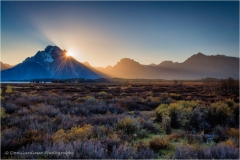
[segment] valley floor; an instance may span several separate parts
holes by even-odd
[[[7,84],[1,84],[1,158],[8,159],[24,158],[45,159],[120,159],[126,158],[131,159],[151,159],[155,158],[174,159],[239,159],[239,82],[226,80],[215,82],[179,82],[175,81],[169,82],[135,82],[123,81],[119,82],[65,83],[53,83],[43,84],[39,83]]]

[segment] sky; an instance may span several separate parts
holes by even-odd
[[[182,62],[194,54],[200,52],[206,55],[210,55],[223,54],[229,56],[239,57],[239,1],[230,2],[224,1],[212,2],[202,1],[198,2],[194,1],[176,2],[169,1],[141,2],[63,2],[58,1],[52,2],[5,2],[1,1],[1,61],[10,64],[18,64],[28,57],[34,56],[37,51],[45,49],[47,45],[54,45],[71,52],[73,57],[82,62],[88,61],[92,66],[99,67],[105,67],[109,65],[114,65],[123,58],[130,58],[142,64],[149,64],[153,63],[158,64],[165,60],[171,60],[174,62]]]

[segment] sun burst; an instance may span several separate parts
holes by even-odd
[[[75,56],[75,52],[73,50],[69,50],[68,52],[67,50],[66,56],[69,57],[69,56],[74,57]]]

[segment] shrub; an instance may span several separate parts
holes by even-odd
[[[159,97],[160,99],[161,104],[162,103],[169,104],[173,102],[175,102],[175,100],[174,100],[170,97],[168,93],[162,93]]]
[[[142,129],[138,131],[136,135],[137,137],[138,138],[143,139],[144,138],[148,138],[149,137],[149,133],[144,129]]]
[[[170,97],[174,99],[180,99],[181,95],[182,94],[170,93]]]
[[[199,134],[186,134],[186,137],[189,145],[190,144],[203,143],[204,142],[204,138],[203,135]]]
[[[30,103],[28,99],[28,97],[20,97],[22,98],[18,98],[15,100],[15,104],[22,107],[23,106],[28,107]]]
[[[168,140],[170,141],[174,141],[175,142],[180,140],[181,139],[185,138],[186,134],[185,136],[185,132],[180,132],[182,133],[173,133],[168,136]]]
[[[232,109],[234,117],[236,127],[237,126],[239,126],[239,108],[240,108],[239,104],[237,104],[235,103]]]
[[[144,121],[142,125],[142,128],[147,130],[151,133],[155,134],[159,132],[159,131],[158,127],[154,124],[152,120],[146,120],[148,121]]]
[[[169,105],[168,112],[169,112],[168,115],[170,117],[171,121],[170,126],[173,128],[178,128],[180,127],[179,116],[180,115],[182,106],[180,105],[178,104],[180,103],[172,103]]]
[[[149,145],[145,142],[143,141],[141,141],[137,143],[136,146],[137,150],[145,149],[149,148]]]
[[[220,124],[224,124],[228,123],[229,119],[230,121],[233,116],[232,117],[232,112],[231,110],[226,103],[221,102],[218,102],[211,104],[209,113],[209,117],[211,121],[212,124],[215,125]]]
[[[64,142],[68,141],[67,135],[63,129],[58,130],[52,137],[53,141],[54,142]]]
[[[153,150],[152,150],[148,148],[144,149],[145,148],[141,149],[137,152],[136,151],[133,157],[135,159],[152,159],[156,157]]]
[[[104,91],[102,91],[97,94],[102,98],[106,98],[108,94]]]
[[[204,105],[204,107],[200,106],[197,107],[192,110],[192,112],[190,121],[190,125],[188,129],[196,129],[197,132],[206,130],[210,128],[210,126],[207,122],[208,110]]]
[[[21,107],[19,107],[13,103],[9,102],[8,101],[4,107],[5,111],[5,112],[10,114],[13,113],[19,109]]]
[[[1,136],[1,151],[4,151],[17,150],[17,148],[22,144],[18,142],[23,138],[22,135],[22,131],[17,127],[10,127],[12,128],[7,128],[3,130],[2,129]]]
[[[201,159],[198,154],[195,147],[193,146],[188,145],[186,146],[181,146],[183,145],[176,147],[174,156],[172,157],[175,159],[198,159],[200,158],[201,160],[202,156]],[[199,149],[200,152],[203,150]]]
[[[59,113],[59,109],[58,108],[54,108],[52,105],[40,104],[36,105],[38,106],[32,106],[34,105],[30,106],[30,107],[33,112],[37,112],[43,115],[46,115],[50,117],[54,117]]]
[[[87,140],[89,141],[74,141],[73,143],[73,147],[75,151],[75,157],[73,158],[82,159],[106,159],[107,157],[107,152],[105,152],[105,148],[104,147],[101,143],[101,142],[96,141],[92,140]]]
[[[188,129],[189,130],[194,128],[192,127],[204,128],[205,122],[205,120],[207,116],[207,112],[199,106],[199,101],[177,101],[179,102],[168,104],[170,105],[165,104],[161,104],[155,111],[156,111],[156,121],[161,122],[163,117],[166,116],[170,117],[171,121],[170,122],[170,126],[175,129],[180,128]],[[197,126],[200,125],[200,127]],[[193,111],[194,109],[194,113]]]
[[[123,109],[115,104],[111,103],[108,103],[107,105],[106,101],[100,100],[93,100],[95,101],[86,100],[86,101],[80,104],[76,104],[76,103],[72,105],[68,108],[68,111],[72,114],[78,115],[79,114],[83,115],[98,114],[106,114],[108,111],[112,113],[118,114],[123,112]]]
[[[92,134],[94,138],[101,139],[101,138],[106,136],[108,131],[108,127],[107,129],[106,127],[102,125],[103,126],[96,126],[92,127]]]
[[[215,142],[223,141],[227,139],[228,137],[228,129],[218,125],[219,126],[217,126],[213,129],[213,133],[216,135],[217,135],[214,139]]]
[[[169,142],[168,141],[163,139],[164,138],[155,138],[151,141],[150,142],[149,147],[155,151],[163,150],[164,148],[164,150],[169,148],[170,146]]]
[[[103,116],[99,115],[96,115],[92,117],[87,118],[87,123],[91,124],[92,125],[104,125],[111,126],[115,125],[118,121],[119,119],[123,118],[124,115],[118,114],[120,115],[107,115]]]
[[[34,130],[30,129],[26,131],[23,135],[24,136],[23,143],[25,144],[34,143],[34,142],[38,143],[42,143],[47,140],[50,140],[50,136],[46,136],[44,132],[42,131]]]
[[[95,97],[91,96],[87,96],[85,97],[81,97],[76,100],[76,102],[80,102],[89,101],[95,101],[96,100]]]
[[[138,129],[138,127],[136,121],[135,122],[132,118],[128,117],[125,117],[116,124],[116,129],[121,130],[123,130],[125,133],[130,134],[134,134]]]
[[[6,93],[12,93],[12,86],[11,85],[7,85]]]
[[[125,143],[126,144],[122,144],[117,147],[115,146],[114,145],[113,150],[111,156],[112,159],[128,159],[132,157],[133,157],[133,156],[135,152],[134,148],[133,148],[127,144]]]
[[[235,138],[239,138],[239,129],[231,128],[230,129],[228,132],[229,137]]]
[[[155,111],[156,115],[156,119],[154,119],[158,122],[162,122],[162,119],[164,115],[167,115],[169,105],[165,104],[160,104],[162,105],[158,105],[160,106],[156,108]]]
[[[5,119],[6,115],[5,111],[3,107],[1,107],[1,119]]]
[[[93,127],[91,125],[87,124],[88,125],[85,125],[81,127],[72,127],[67,136],[69,140],[74,140],[72,141],[79,140],[84,140],[89,139],[92,135],[93,137],[93,131],[92,133]]]
[[[146,93],[146,96],[153,96],[153,93],[154,92],[150,91]]]
[[[113,147],[118,147],[121,143],[120,139],[118,138],[105,138],[101,140],[101,143],[106,146],[106,147],[108,154],[111,154],[113,150]]]
[[[166,134],[171,134],[171,128],[170,123],[171,125],[171,121],[170,117],[166,116],[165,116],[162,121],[162,126]]]
[[[232,99],[228,99],[225,101],[228,106],[229,107],[233,107],[234,105],[234,101]]]
[[[22,116],[25,115],[27,115],[31,113],[31,111],[25,107],[21,107],[23,108],[19,109],[17,113]]]
[[[231,146],[235,147],[234,146],[234,143],[230,140],[229,139],[223,142],[221,142],[222,145]]]
[[[182,146],[176,147],[174,156],[172,157],[175,159],[239,159],[239,152],[238,148],[235,148],[231,145],[230,145],[222,143],[221,144],[213,145],[208,147],[204,146],[200,146],[192,145]]]

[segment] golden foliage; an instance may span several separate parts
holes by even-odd
[[[104,91],[102,91],[98,93],[99,96],[103,98],[106,98],[108,94]]]
[[[230,140],[229,139],[225,141],[220,144],[228,146],[233,146],[234,148],[234,143]]]
[[[84,140],[90,138],[92,134],[92,128],[93,128],[90,124],[86,124],[88,125],[85,125],[81,127],[72,127],[70,131],[67,136],[69,140]]]
[[[1,119],[3,119],[7,116],[6,115],[5,111],[3,107],[1,107]]]
[[[231,128],[230,129],[228,132],[229,137],[231,138],[235,138],[239,139],[239,129]]]
[[[62,142],[60,141],[64,142],[68,141],[67,136],[67,135],[63,129],[61,129],[57,131],[52,137],[53,141],[56,142]]]
[[[117,123],[116,128],[117,129],[122,130],[129,134],[133,134],[137,129],[137,125],[136,127],[134,120],[129,117],[126,117],[124,118]]]
[[[72,127],[71,130],[67,131],[65,131],[62,129],[58,130],[52,137],[53,141],[56,142],[66,142],[71,140],[75,141],[76,140],[85,140],[91,138],[92,134],[92,130],[93,128],[90,124],[86,124],[88,125],[85,125],[81,127]]]
[[[12,93],[12,86],[11,85],[7,85],[6,93]]]
[[[80,97],[75,101],[77,102],[81,102],[88,101],[86,100],[92,101],[96,100],[95,97],[91,96],[86,96],[84,97]]]

